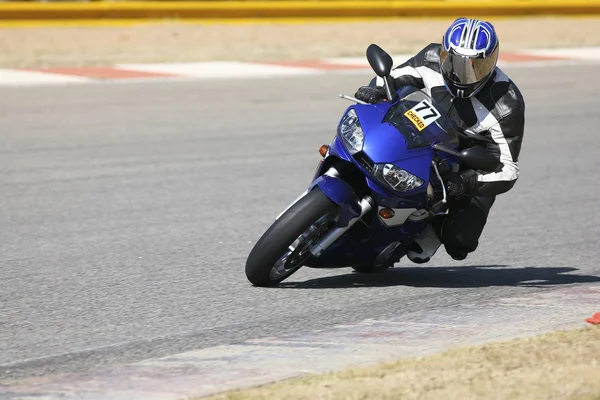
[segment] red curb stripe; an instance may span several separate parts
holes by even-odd
[[[117,79],[140,78],[163,77],[173,77],[178,76],[173,74],[157,73],[119,69],[110,67],[81,67],[71,68],[65,67],[63,68],[26,69],[26,70],[40,72],[76,76],[98,79]]]

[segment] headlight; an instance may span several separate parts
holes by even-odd
[[[395,190],[401,192],[405,192],[413,190],[424,184],[424,181],[416,176],[392,164],[376,164],[372,175],[378,180],[389,185]]]
[[[364,139],[364,134],[357,115],[354,109],[350,109],[344,116],[340,124],[339,131],[340,137],[342,138],[345,145],[352,155],[362,150]]]

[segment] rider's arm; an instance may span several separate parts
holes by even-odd
[[[478,174],[476,187],[471,195],[488,196],[493,196],[509,191],[515,184],[519,176],[519,170],[518,161],[524,130],[524,109],[519,108],[504,116],[500,121],[488,129],[489,133],[493,141],[487,147],[488,151],[499,158],[500,166],[496,172]]]
[[[414,56],[391,71],[390,75],[394,80],[395,87],[398,88],[405,86],[413,86],[421,89],[425,88],[422,74],[427,73],[425,65],[430,62],[436,62],[439,58],[437,51],[438,44],[430,44]],[[376,81],[376,86],[383,86],[383,79],[378,77]]]

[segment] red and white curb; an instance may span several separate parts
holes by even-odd
[[[346,72],[363,72],[370,69],[364,56],[357,58],[333,58],[311,61],[267,62],[260,63],[250,62],[216,62],[141,64],[119,64],[108,67],[65,67],[30,69],[0,69],[0,86],[14,86],[70,84],[112,81],[145,81],[189,79],[256,78],[268,78],[282,76],[296,76]],[[546,66],[569,63],[600,62],[600,47],[534,50],[519,52],[502,52],[499,61],[500,67],[513,66]],[[402,54],[394,56],[395,66],[408,59],[412,55]]]
[[[426,310],[416,309],[400,318],[384,320],[368,320],[317,331],[311,331],[284,336],[249,340],[236,344],[202,349],[126,365],[111,367],[96,372],[64,374],[59,376],[39,378],[13,385],[0,385],[0,398],[10,400],[42,399],[47,400],[177,400],[259,385],[288,378],[326,372],[439,352],[457,346],[466,346],[586,326],[584,318],[597,309],[600,296],[600,284],[591,282],[588,277],[573,276],[571,282],[576,283],[559,289],[541,290],[536,293],[524,292],[523,298],[516,296],[460,303]],[[407,310],[411,304],[389,304]],[[543,287],[543,283],[530,282],[531,286]]]

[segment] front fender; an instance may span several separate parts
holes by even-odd
[[[333,177],[326,175],[322,175],[315,180],[311,185],[309,191],[316,187],[317,187],[332,201],[341,207],[342,213],[338,222],[338,226],[345,226],[353,218],[361,214],[360,199],[358,198],[349,184],[338,177]]]

